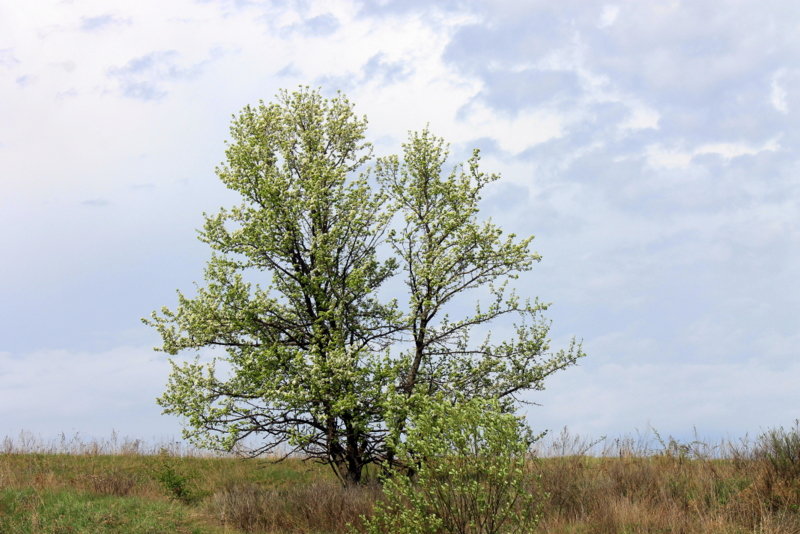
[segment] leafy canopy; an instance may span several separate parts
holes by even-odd
[[[274,103],[244,108],[233,120],[225,161],[216,172],[225,185],[242,196],[242,204],[206,217],[200,237],[213,251],[205,272],[206,284],[191,297],[179,292],[176,309],[164,308],[144,321],[159,331],[167,354],[218,348],[224,354],[210,364],[174,360],[166,391],[158,400],[165,412],[185,418],[185,436],[197,445],[226,450],[249,443],[253,455],[287,448],[328,463],[343,482],[360,482],[366,465],[400,463],[393,444],[405,433],[405,422],[414,414],[414,394],[491,398],[498,399],[505,410],[512,410],[520,392],[543,387],[544,378],[584,355],[578,343],[558,352],[550,351],[544,303],[519,299],[506,285],[541,258],[530,250],[531,237],[521,239],[478,217],[481,190],[500,177],[480,171],[478,150],[465,164],[446,170],[448,155],[446,144],[427,130],[411,134],[401,157],[372,158],[372,146],[365,141],[366,118],[355,115],[352,104],[341,93],[328,100],[314,90],[304,88],[292,93],[282,91]],[[489,337],[475,342],[471,333],[504,316],[515,317],[513,336],[495,343]],[[490,301],[468,312],[455,305],[465,294],[488,290]],[[402,281],[404,297],[394,300],[381,298],[381,291]]]

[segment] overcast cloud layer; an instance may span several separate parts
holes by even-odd
[[[370,119],[369,134],[380,154],[397,152],[407,133],[430,124],[460,158],[480,146],[486,169],[504,174],[485,196],[484,213],[517,234],[532,234],[544,261],[520,281],[520,293],[552,302],[554,346],[564,345],[573,334],[583,339],[588,358],[550,381],[547,391],[530,395],[529,421],[537,428],[567,426],[580,433],[618,435],[653,426],[665,435],[736,436],[790,423],[800,415],[800,225],[799,134],[800,88],[800,13],[793,2],[687,0],[682,2],[494,1],[416,2],[181,0],[166,2],[83,1],[0,2],[0,434],[78,432],[103,436],[112,431],[143,438],[179,434],[179,421],[161,415],[153,400],[164,386],[169,367],[164,356],[150,350],[159,341],[138,319],[163,305],[175,305],[175,290],[201,280],[207,250],[194,237],[203,213],[237,201],[214,176],[232,112],[301,83],[345,92]]]

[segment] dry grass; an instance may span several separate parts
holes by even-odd
[[[78,433],[70,435],[63,433],[54,438],[46,439],[29,432],[21,431],[17,436],[5,436],[0,444],[0,454],[37,454],[87,456],[111,455],[118,456],[149,456],[161,454],[183,457],[215,457],[226,456],[195,448],[183,442],[175,441],[147,443],[143,439],[121,436],[114,430],[107,439],[86,438]]]
[[[333,481],[313,483],[305,486],[288,486],[280,488],[267,488],[252,484],[232,484],[218,490],[212,495],[208,503],[208,510],[225,524],[229,524],[247,533],[346,532],[348,524],[361,525],[360,516],[369,514],[375,501],[381,493],[377,486],[343,488]]]
[[[712,447],[698,440],[688,443],[681,443],[671,438],[664,440],[656,434],[656,448],[645,440],[618,440],[603,449],[600,455],[573,454],[544,458],[538,462],[541,488],[546,494],[540,532],[551,532],[603,534],[668,532],[673,533],[800,533],[800,439],[794,440],[800,433],[796,427],[788,431],[779,430],[768,433],[755,442],[725,443]],[[598,446],[587,441],[574,439],[573,448],[580,452]]]
[[[539,475],[538,486],[530,490],[540,496],[541,519],[537,532],[585,534],[684,533],[723,533],[800,534],[800,429],[770,431],[753,442],[725,443],[712,447],[698,441],[683,443],[655,435],[655,439],[633,438],[594,442],[564,433],[547,442],[540,442],[534,466]],[[326,468],[294,459],[276,465],[267,461],[205,456],[187,449],[134,446],[129,442],[81,443],[67,440],[67,450],[38,442],[32,450],[24,450],[25,443],[6,441],[5,452],[0,453],[0,488],[80,492],[84,494],[169,501],[186,508],[226,532],[266,533],[347,532],[348,522],[359,528],[361,515],[368,515],[381,492],[376,485],[346,489],[337,485]],[[184,502],[178,495],[193,496]]]

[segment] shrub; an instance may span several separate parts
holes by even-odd
[[[532,493],[536,476],[532,472],[528,453],[533,437],[526,425],[514,415],[503,411],[496,400],[476,398],[452,404],[440,399],[424,401],[422,410],[412,419],[404,442],[395,444],[400,458],[410,469],[412,476],[398,474],[385,480],[383,499],[375,505],[373,517],[365,521],[369,533],[376,534],[385,532],[408,533],[476,533],[487,534],[521,532],[533,528],[538,520]]]
[[[785,481],[795,481],[800,479],[800,420],[797,420],[793,429],[786,430],[782,427],[770,430],[761,435],[758,440],[756,455],[766,460],[770,469],[777,479]]]
[[[197,487],[195,480],[196,474],[187,471],[178,467],[177,461],[165,454],[162,454],[162,460],[155,472],[155,478],[162,486],[169,496],[185,504],[191,504],[200,500],[204,496]]]

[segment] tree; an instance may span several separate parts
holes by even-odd
[[[465,166],[457,166],[448,174],[443,174],[448,152],[443,140],[434,136],[427,130],[412,135],[404,146],[404,159],[389,157],[378,161],[377,175],[404,221],[400,227],[389,232],[387,241],[400,262],[408,291],[408,300],[403,327],[409,336],[411,347],[403,364],[399,389],[407,399],[419,390],[431,395],[442,391],[451,398],[476,397],[501,399],[506,409],[512,409],[518,393],[529,389],[542,389],[544,378],[572,364],[583,355],[580,345],[573,341],[569,349],[548,355],[548,323],[540,315],[548,306],[537,301],[522,301],[511,291],[507,291],[507,283],[541,259],[529,250],[533,236],[518,241],[514,234],[503,237],[503,231],[489,221],[481,223],[477,220],[481,190],[488,184],[498,179],[499,175],[482,173],[479,168],[479,151],[475,150]],[[488,334],[481,343],[471,344],[471,334],[474,329],[506,315],[516,315],[515,336],[494,345]],[[470,290],[486,288],[492,299],[484,310],[478,304],[473,314],[467,314],[450,304]],[[403,432],[403,420],[409,416],[409,411],[400,409],[394,432]],[[451,318],[446,311],[460,312],[458,318]]]
[[[551,355],[547,341],[548,323],[541,318],[544,304],[522,302],[504,284],[539,259],[529,251],[530,238],[518,241],[490,223],[476,222],[481,189],[497,176],[480,173],[478,153],[447,176],[441,173],[447,157],[443,142],[425,131],[411,136],[402,160],[392,157],[377,160],[370,176],[371,146],[363,140],[367,121],[355,115],[352,104],[340,94],[330,100],[307,88],[293,93],[281,92],[276,103],[247,107],[233,120],[226,162],[216,170],[222,182],[243,196],[243,205],[207,217],[200,237],[214,251],[205,272],[206,284],[191,298],[179,293],[177,310],[164,309],[144,321],[162,334],[162,350],[173,355],[185,350],[224,349],[228,371],[221,377],[215,363],[174,362],[166,391],[158,400],[165,412],[185,418],[184,436],[199,446],[226,450],[259,437],[249,453],[259,455],[285,446],[328,464],[344,483],[360,483],[365,465],[398,462],[392,444],[404,431],[405,421],[413,414],[415,393],[476,396],[502,399],[505,409],[512,409],[518,392],[541,387],[545,377],[582,356],[579,344]],[[493,345],[488,338],[474,347],[469,340],[470,330],[509,313],[522,317],[514,338]],[[470,290],[489,287],[493,300],[487,308],[454,320],[445,315],[455,298]],[[378,297],[378,291],[401,272],[408,295],[406,308]]]

